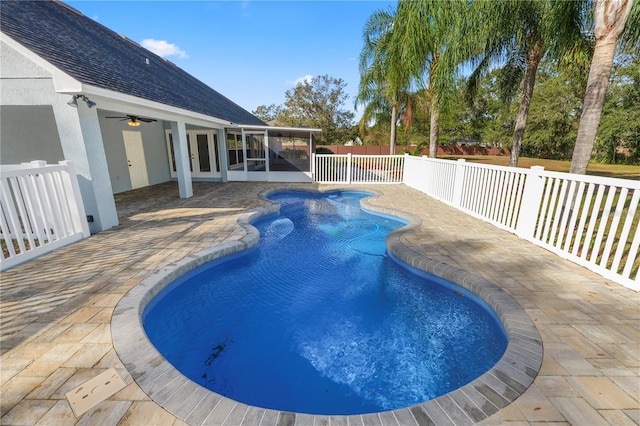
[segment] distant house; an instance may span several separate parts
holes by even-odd
[[[3,0],[0,4],[0,164],[13,164],[42,159],[52,164],[65,159],[73,162],[77,172],[86,213],[94,218],[89,228],[95,233],[118,224],[113,194],[177,179],[181,198],[192,196],[192,180],[307,181],[311,179],[310,154],[320,130],[269,126],[246,110],[168,61],[83,15],[78,11],[59,1],[19,1]]]

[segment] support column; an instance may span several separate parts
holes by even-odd
[[[222,181],[227,183],[228,179],[227,177],[228,161],[228,150],[226,138],[226,133],[224,128],[220,128],[222,129],[218,129],[218,146],[219,152],[216,154],[219,156],[221,165]]]
[[[171,122],[172,136],[177,175],[179,187],[179,194],[180,198],[189,198],[193,196],[192,181],[190,167],[190,162],[185,122]]]
[[[57,127],[65,160],[72,161],[78,178],[78,182],[91,233],[99,232],[118,225],[118,218],[110,180],[109,171],[100,128],[96,106],[89,108],[84,101],[78,100],[77,109],[66,104],[72,98],[68,95],[58,95],[53,107]]]

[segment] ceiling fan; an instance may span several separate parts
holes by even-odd
[[[132,115],[127,115],[125,116],[117,116],[105,117],[108,118],[117,118],[122,119],[119,121],[123,121],[128,120],[127,124],[132,127],[136,127],[140,126],[140,122],[144,122],[146,123],[158,121],[155,119],[149,118]]]

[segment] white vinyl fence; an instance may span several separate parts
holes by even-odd
[[[474,216],[480,218],[592,270],[603,276],[640,292],[639,254],[640,236],[640,213],[638,207],[640,199],[640,182],[629,180],[551,172],[546,171],[541,167],[526,169],[467,163],[463,160],[455,161],[406,156],[405,161],[404,180],[405,184]]]
[[[332,183],[336,184],[345,183],[378,184],[403,183],[403,178],[404,162],[405,156],[401,155],[390,156],[388,155],[356,155],[348,154],[344,155],[324,154],[313,154],[313,158],[312,162],[313,168],[312,172],[315,181],[319,183]]]
[[[65,245],[78,241],[90,235],[76,176],[70,163],[65,161],[57,165],[48,165],[41,160],[20,165],[0,166],[0,242],[3,254],[0,264],[0,270],[4,270]]]

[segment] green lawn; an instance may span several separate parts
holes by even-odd
[[[636,180],[640,180],[640,166],[605,164],[590,163],[588,167],[587,172],[588,175],[593,175]],[[545,170],[561,172],[568,172],[570,168],[570,161],[552,160],[533,158],[520,157],[518,167],[529,168],[532,166],[543,166]],[[509,162],[509,156],[479,156],[444,156],[439,158],[450,159],[456,159],[463,158],[471,162],[507,166]]]

